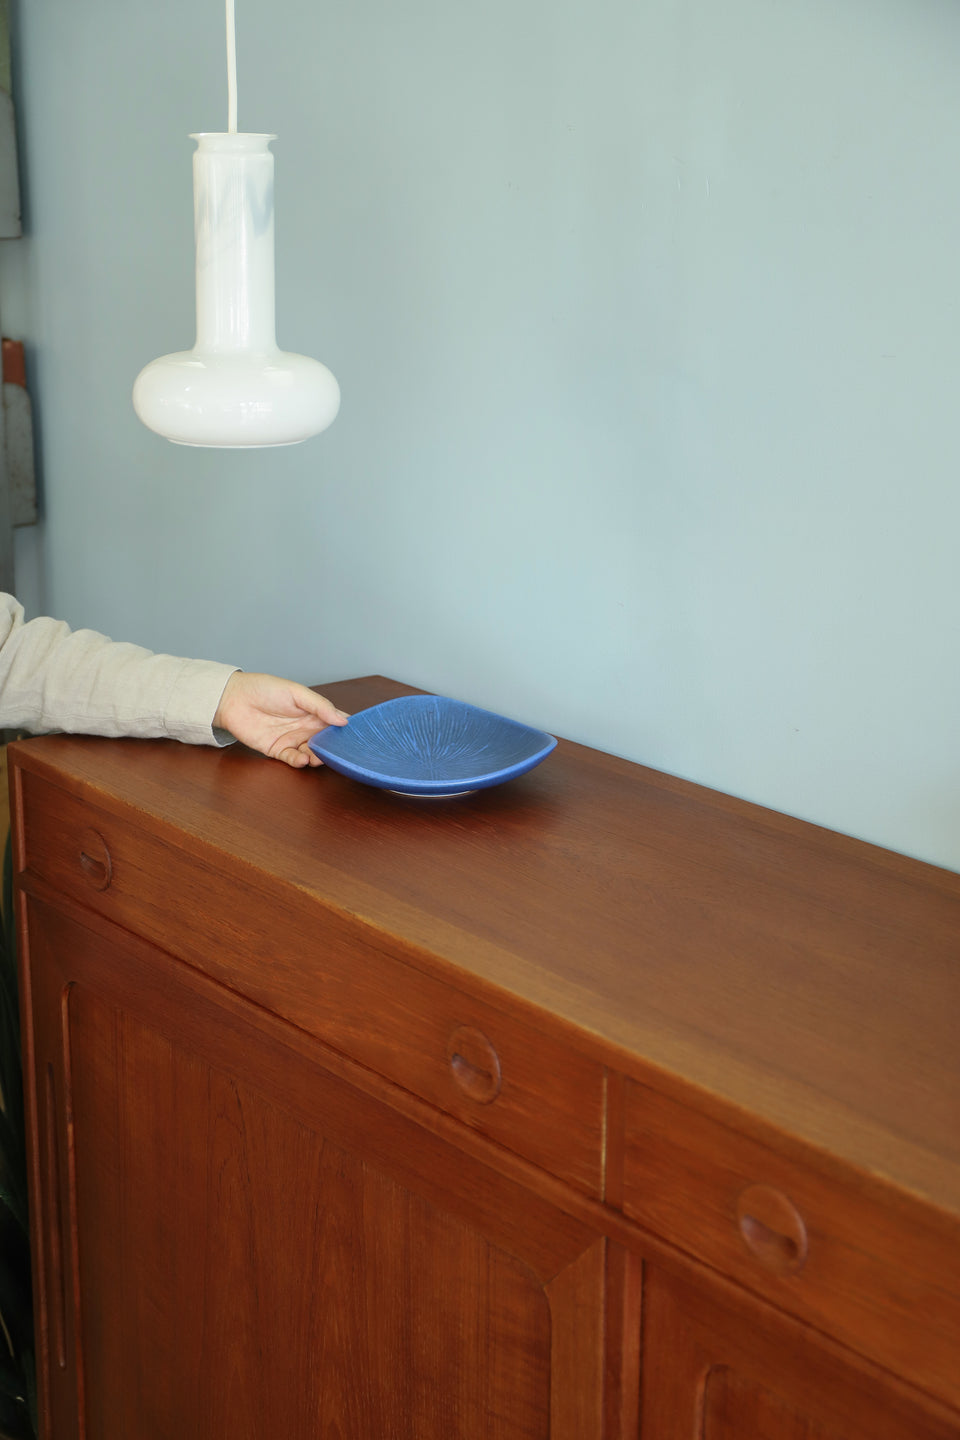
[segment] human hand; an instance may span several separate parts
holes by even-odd
[[[322,761],[309,750],[307,741],[326,725],[344,725],[349,717],[325,698],[305,686],[270,675],[237,671],[230,676],[221,697],[213,725],[228,732],[245,745],[295,768],[321,765]]]

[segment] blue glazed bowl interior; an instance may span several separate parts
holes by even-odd
[[[310,740],[310,748],[332,768],[372,786],[413,794],[449,794],[489,787],[520,775],[541,762],[556,747],[556,739],[546,733],[462,702],[435,696],[407,696],[388,701],[355,714],[345,727],[328,727]]]

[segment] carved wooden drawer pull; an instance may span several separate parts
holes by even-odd
[[[501,1069],[498,1055],[492,1044],[482,1032],[472,1027],[460,1026],[453,1031],[447,1044],[447,1055],[453,1077],[459,1088],[473,1100],[483,1104],[491,1103],[501,1091]]]
[[[750,1253],[766,1268],[777,1273],[799,1272],[806,1259],[808,1245],[806,1227],[800,1213],[786,1195],[770,1186],[754,1185],[746,1188],[738,1197],[736,1209],[739,1232]]]
[[[79,861],[81,869],[89,883],[96,889],[102,891],[108,888],[112,879],[112,863],[109,850],[102,836],[94,829],[87,829],[81,834],[79,848]]]

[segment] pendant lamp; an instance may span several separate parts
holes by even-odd
[[[326,429],[337,415],[341,396],[335,376],[319,361],[277,348],[275,328],[274,205],[274,157],[269,148],[273,135],[236,132],[236,61],[234,0],[227,0],[228,132],[193,134],[197,147],[193,160],[196,261],[196,342],[192,350],[161,356],[139,373],[133,388],[134,410],[148,428],[178,444],[238,448],[284,445],[300,442]]]

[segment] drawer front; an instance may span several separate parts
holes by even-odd
[[[891,1193],[889,1204],[855,1184],[826,1176],[632,1080],[626,1084],[623,1210],[646,1228],[908,1380],[955,1403],[960,1403],[960,1229],[911,1200]]]
[[[537,1017],[517,1016],[459,990],[388,953],[389,944],[354,919],[324,906],[322,895],[307,893],[210,851],[192,856],[131,821],[89,804],[28,771],[21,771],[26,885],[33,876],[145,938],[525,1158],[592,1195],[602,1193],[604,1067],[572,1049],[562,1037],[537,1029]]]

